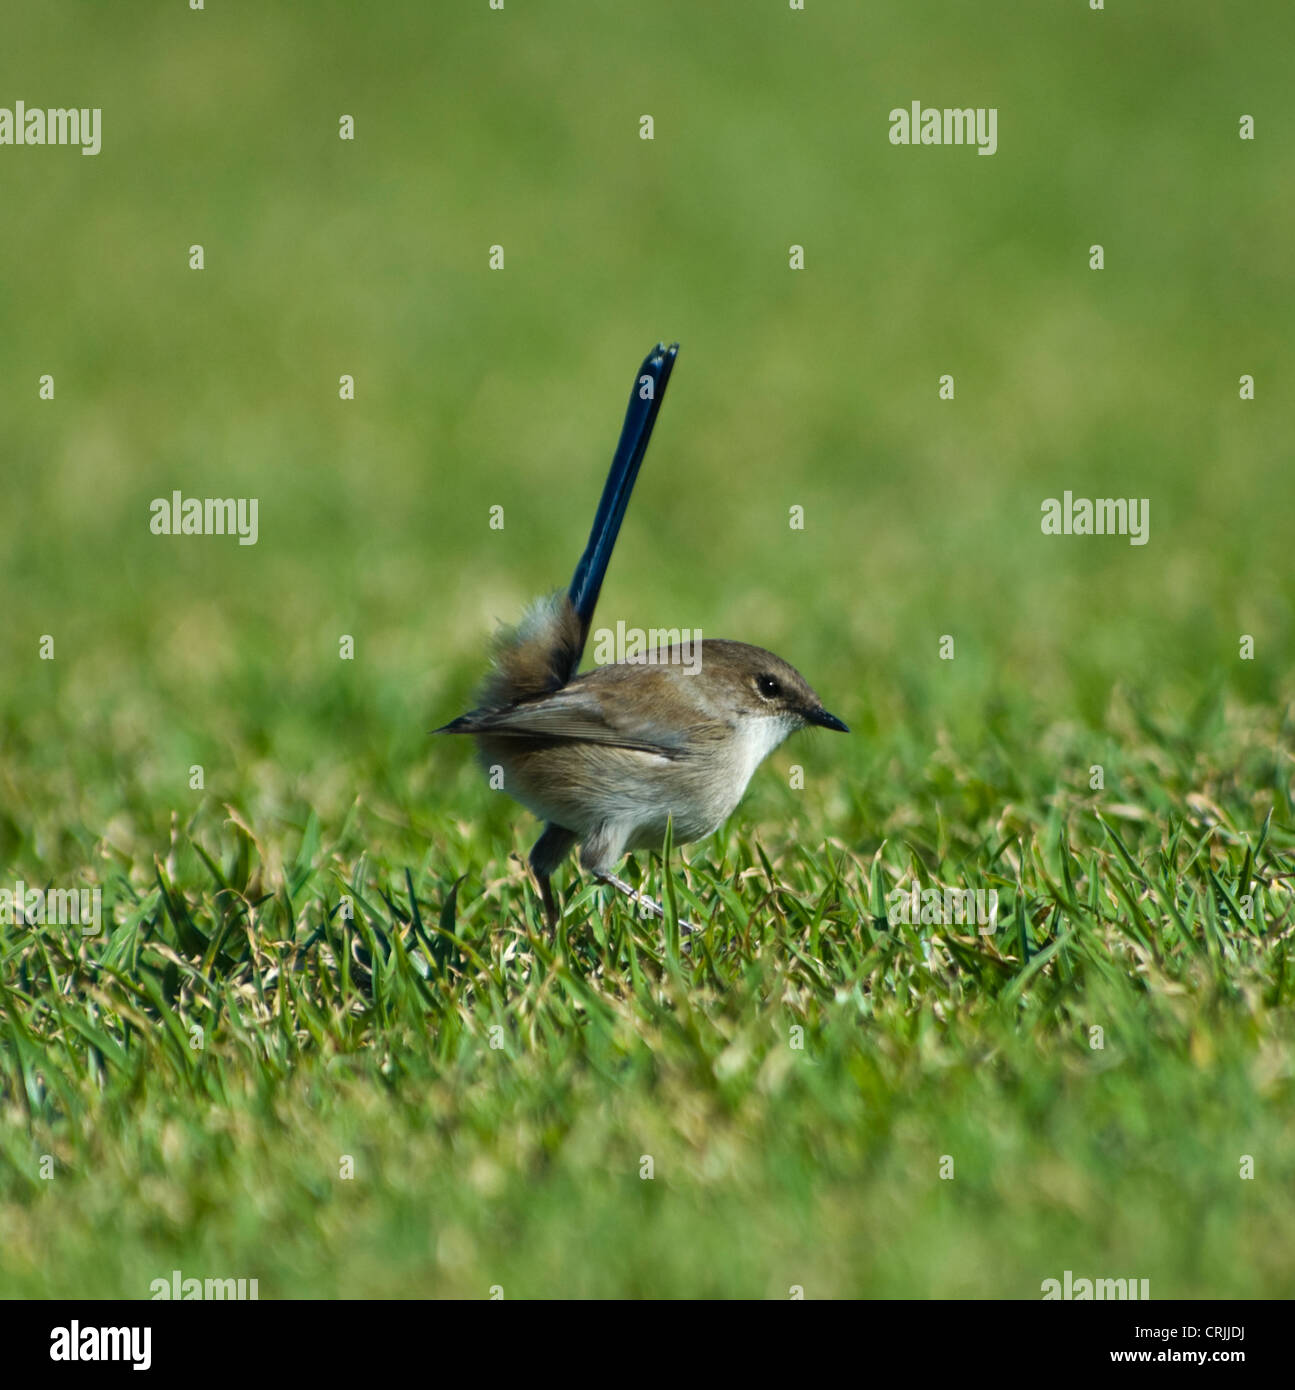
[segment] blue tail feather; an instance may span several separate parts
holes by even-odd
[[[636,376],[622,431],[587,544],[570,584],[568,597],[581,624],[581,648],[594,612],[605,574],[652,431],[678,350],[678,344],[659,344],[645,359]],[[651,399],[643,399],[644,377],[652,382]]]

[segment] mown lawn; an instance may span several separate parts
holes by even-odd
[[[1050,1277],[1149,1279],[1153,1297],[1295,1295],[1291,561],[1290,232],[1295,220],[1288,72],[1295,13],[1274,1],[1226,14],[1202,0],[1164,11],[944,3],[889,12],[837,6],[510,4],[505,7],[101,9],[51,3],[8,20],[0,100],[103,105],[103,152],[0,149],[0,317],[0,452],[8,486],[0,571],[0,884],[103,891],[105,931],[0,924],[0,1295],[145,1296],[158,1277],[256,1277],[261,1296],[896,1296],[1037,1297]],[[567,579],[587,533],[635,364],[660,337],[683,347],[603,598],[600,623],[694,628],[767,646],[798,666],[853,733],[797,737],[771,758],[717,837],[626,868],[703,929],[690,948],[566,871],[563,931],[548,935],[523,863],[538,826],[484,781],[466,745],[426,734],[467,707],[494,624]],[[912,102],[998,107],[998,153],[891,147],[887,111]],[[173,492],[260,499],[259,542],[151,535],[150,502]],[[1063,494],[1150,499],[1150,539],[1043,535],[1041,504]],[[998,930],[886,921],[887,894],[913,883],[997,892]]]

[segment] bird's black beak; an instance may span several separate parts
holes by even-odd
[[[821,707],[804,711],[803,716],[808,723],[841,732],[849,732],[848,726],[844,722]]]

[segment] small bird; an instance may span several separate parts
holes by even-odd
[[[549,879],[577,842],[582,866],[661,917],[662,908],[613,874],[626,851],[661,847],[669,819],[676,843],[684,844],[712,834],[735,809],[759,763],[791,733],[810,725],[848,732],[794,667],[769,651],[737,641],[701,639],[700,658],[684,662],[679,648],[653,653],[655,665],[623,661],[578,673],[600,589],[678,352],[678,345],[656,346],[636,375],[623,428],[588,541],[568,589],[533,604],[519,626],[498,638],[492,669],[479,692],[477,707],[433,732],[475,735],[484,765],[503,768],[503,789],[547,824],[529,855],[549,925],[555,927],[559,915]]]

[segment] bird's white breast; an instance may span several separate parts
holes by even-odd
[[[733,809],[741,798],[752,775],[767,756],[782,743],[791,731],[790,723],[779,715],[747,716],[740,719],[731,744],[733,762],[732,773],[733,798],[729,810]]]

